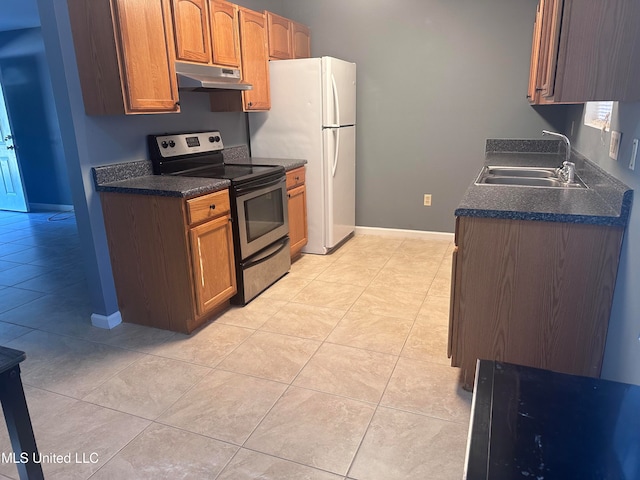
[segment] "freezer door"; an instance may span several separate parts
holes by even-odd
[[[325,150],[324,174],[325,182],[325,210],[326,214],[325,223],[325,245],[328,250],[332,248],[354,231],[355,227],[355,126],[337,128],[327,128],[323,130]]]
[[[356,121],[356,64],[330,57],[322,57],[323,95],[323,127],[330,127],[355,125]]]

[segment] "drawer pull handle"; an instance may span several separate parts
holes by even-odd
[[[212,204],[209,206],[210,210],[215,210],[216,206],[215,204]]]

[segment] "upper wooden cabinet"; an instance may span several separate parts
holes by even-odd
[[[176,56],[177,60],[200,63],[240,68],[240,48],[239,41],[238,6],[221,0],[172,0],[172,9],[176,43]]]
[[[209,0],[209,15],[211,30],[212,54],[212,59],[214,64],[239,68],[241,63],[240,58],[239,28],[238,19],[238,9],[237,5],[218,0]]]
[[[293,58],[308,58],[311,56],[310,45],[310,29],[305,25],[294,22],[292,22],[292,36],[293,54]]]
[[[268,34],[269,56],[272,59],[289,59],[293,58],[292,39],[292,25],[289,19],[279,16],[270,12],[265,12],[267,17],[268,27]]]
[[[172,11],[175,34],[176,58],[183,61],[189,61],[207,64],[211,62],[211,46],[209,23],[206,6],[206,0],[172,0]]]
[[[267,17],[268,29],[268,33],[269,55],[270,59],[282,59],[305,58],[310,57],[310,31],[308,27],[270,12],[264,11]]]
[[[640,31],[635,24],[640,16],[640,3],[636,0],[612,0],[605,2],[594,0],[575,1],[571,0],[539,0],[534,29],[528,98],[533,104],[556,103],[575,103],[600,100],[635,101],[640,100],[640,82],[635,81],[640,75],[640,49],[635,47],[640,41]]]
[[[175,72],[170,6],[167,0],[144,2],[136,0],[67,0],[85,108],[87,115],[162,113],[179,112],[177,80]]]
[[[265,110],[270,109],[270,92],[268,58],[267,25],[266,15],[240,7],[239,12],[240,37],[242,66],[242,77],[244,81],[253,85],[254,89],[242,92],[244,111]]]

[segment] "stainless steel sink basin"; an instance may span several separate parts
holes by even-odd
[[[487,174],[497,176],[521,177],[542,178],[552,178],[556,177],[556,169],[552,168],[524,167],[505,167],[489,166],[487,169]]]
[[[478,185],[486,184],[491,185],[498,185],[532,187],[569,188],[587,188],[576,174],[575,181],[571,183],[565,182],[559,177],[556,168],[532,167],[489,166],[485,166],[475,182]]]
[[[483,183],[489,184],[512,185],[528,186],[551,187],[559,187],[564,186],[563,183],[558,180],[551,178],[520,177],[493,176],[489,176],[485,178]]]

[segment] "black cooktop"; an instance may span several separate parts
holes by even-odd
[[[259,178],[276,174],[281,175],[284,171],[284,167],[262,166],[253,166],[226,164],[212,165],[204,167],[200,166],[192,169],[187,169],[171,173],[175,175],[191,177],[210,178],[227,179],[236,183]]]

